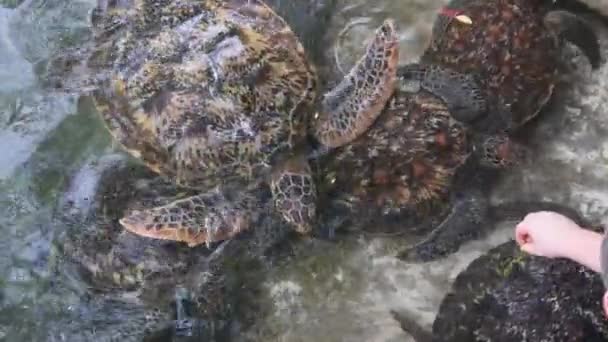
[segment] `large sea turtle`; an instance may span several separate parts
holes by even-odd
[[[351,226],[394,231],[419,227],[426,232],[430,227],[432,232],[423,242],[401,253],[400,258],[407,260],[430,260],[455,251],[463,241],[481,232],[482,227],[497,219],[503,211],[499,206],[492,206],[487,198],[489,186],[496,177],[496,172],[510,167],[526,158],[526,148],[509,137],[511,126],[503,122],[496,124],[496,129],[474,124],[465,117],[469,115],[492,117],[499,114],[493,109],[493,99],[489,97],[474,68],[455,70],[434,62],[425,62],[429,57],[423,57],[423,62],[398,67],[398,83],[383,112],[369,129],[355,140],[335,149],[318,159],[313,165],[323,209],[323,226]],[[500,79],[507,88],[515,88],[514,81],[532,87],[536,76],[529,80],[521,68],[515,68],[510,78]],[[560,211],[564,209],[560,204],[526,201],[520,203],[519,212],[548,208]],[[470,52],[468,58],[481,58],[494,47],[477,40],[478,49]],[[465,58],[446,48],[426,55],[437,55],[436,59]],[[452,37],[446,33],[439,40],[440,25],[436,24],[432,47]],[[528,38],[555,43],[555,37],[543,30],[541,37],[532,36]],[[556,69],[549,74],[540,66],[536,74],[543,74],[555,82]],[[528,46],[527,50],[512,52],[517,56],[537,50]],[[599,55],[597,43],[589,48],[592,56]],[[501,43],[520,36],[514,32],[514,38],[506,34]],[[540,30],[542,22],[537,25],[523,32]],[[593,30],[586,28],[591,35],[590,41],[596,40]],[[504,205],[515,212],[512,202]],[[557,56],[557,48],[546,52]],[[438,20],[449,28],[450,21]],[[510,2],[500,3],[508,7]],[[551,67],[557,68],[557,60]],[[534,70],[533,65],[525,66]]]
[[[118,338],[125,341],[139,341],[142,337],[159,334],[190,335],[207,340],[220,340],[239,326],[243,329],[255,320],[251,313],[259,313],[257,287],[263,280],[264,270],[271,265],[265,262],[268,254],[277,243],[284,241],[291,230],[274,209],[269,189],[260,189],[258,200],[266,205],[251,213],[251,219],[256,228],[245,232],[211,249],[193,249],[179,242],[142,237],[122,229],[119,220],[125,212],[153,204],[161,205],[180,197],[189,196],[195,190],[177,187],[170,181],[139,164],[134,164],[110,155],[87,165],[75,176],[59,209],[57,222],[63,227],[54,242],[58,267],[62,267],[61,273],[84,283],[101,306],[119,311],[126,305],[132,305],[131,316],[126,319],[103,323],[102,319],[92,320],[93,327],[88,327],[84,320],[80,331],[73,331],[68,336],[86,337],[88,328],[95,330],[97,340]],[[83,175],[94,179],[88,179],[85,183],[96,182],[96,186],[83,193],[78,193],[79,183],[83,182]],[[112,302],[105,303],[103,298],[109,298]]]
[[[423,86],[430,87],[450,104],[455,117],[484,130],[508,132],[520,127],[538,114],[544,105],[548,102],[559,79],[559,68],[562,61],[562,49],[565,41],[571,42],[582,50],[593,68],[598,68],[601,62],[598,38],[591,26],[581,17],[561,9],[554,1],[538,0],[529,1],[517,0],[493,0],[489,1],[473,0],[454,0],[441,9],[434,24],[431,40],[419,64],[410,65],[411,72],[418,68],[421,75],[415,75],[420,79],[424,79]],[[432,77],[432,71],[437,69],[453,71],[470,75],[473,80],[455,80],[449,85],[437,85]]]
[[[474,261],[458,275],[449,293],[444,297],[431,331],[426,331],[404,312],[393,312],[394,317],[401,323],[403,329],[411,334],[417,342],[481,341],[608,341],[608,323],[602,308],[601,301],[605,290],[600,276],[591,270],[566,259],[553,259],[531,256],[521,251],[514,241],[509,241],[491,250]]]
[[[314,111],[317,81],[314,67],[308,61],[304,49],[285,21],[260,0],[200,1],[101,1],[93,13],[94,47],[86,66],[94,100],[112,135],[134,156],[153,170],[174,180],[178,185],[198,189],[199,193],[162,206],[132,212],[120,221],[132,233],[154,238],[183,241],[192,246],[227,239],[251,227],[251,214],[259,204],[252,192],[269,184],[277,211],[301,233],[308,233],[315,218],[316,191],[306,158],[307,126],[316,118],[312,126],[324,144],[333,147],[347,143],[369,127],[382,108],[393,87],[398,56],[396,34],[391,21],[387,20],[378,30],[364,57],[334,90],[325,95],[317,115]],[[231,198],[226,198],[222,186],[241,186]]]
[[[509,152],[511,135],[540,112],[542,108],[549,100],[555,86],[559,80],[560,65],[563,61],[561,49],[565,40],[575,43],[586,55],[593,68],[597,68],[601,61],[598,38],[591,26],[582,18],[572,13],[562,10],[553,1],[505,0],[478,1],[474,0],[454,0],[438,14],[430,43],[419,63],[412,64],[400,69],[399,74],[417,86],[438,96],[445,102],[452,116],[466,125],[472,133],[493,136],[502,143],[498,155]],[[430,260],[456,250],[465,239],[476,234],[475,230],[488,222],[484,220],[488,206],[487,194],[494,178],[490,169],[479,171],[473,166],[465,170],[459,185],[453,185],[461,195],[453,207],[464,211],[455,210],[435,229],[429,238],[400,254],[401,258],[407,260]],[[534,209],[522,207],[522,211]]]
[[[282,181],[303,180],[290,190],[296,196],[308,196],[304,216],[295,225],[304,230],[308,219],[313,220],[314,188],[307,188],[306,174],[299,178],[297,171],[307,169],[303,158],[288,156],[292,149],[299,154],[297,141],[306,131],[309,106],[314,97],[315,74],[294,34],[278,16],[260,1],[152,1],[146,2],[100,1],[92,16],[95,32],[94,51],[86,66],[75,66],[86,78],[86,83],[58,80],[64,88],[90,87],[99,109],[112,132],[123,145],[155,172],[169,179],[153,178],[141,170],[110,172],[104,176],[95,205],[99,205],[92,221],[74,223],[66,236],[57,240],[60,248],[80,265],[97,291],[136,290],[152,300],[171,297],[177,284],[186,286],[202,316],[214,321],[236,305],[227,303],[226,298],[243,298],[234,294],[222,296],[225,278],[246,272],[228,272],[223,265],[242,250],[231,245],[230,253],[216,250],[211,256],[204,250],[190,251],[172,240],[185,241],[191,246],[229,237],[241,228],[256,227],[242,235],[246,253],[259,254],[286,232],[284,219],[274,207],[271,190],[283,189]],[[319,122],[374,114],[368,109],[382,102],[384,81],[390,84],[393,61],[396,57],[395,34],[391,22],[378,29],[377,39],[369,47],[367,54],[335,93],[345,102],[332,101],[330,109],[336,116],[321,114]],[[174,222],[155,224],[151,233],[138,219],[154,218],[146,214],[182,209],[178,206],[194,202],[193,218],[198,235],[174,235],[185,231]],[[144,211],[122,220],[136,235],[120,230],[117,222],[125,207]],[[161,325],[158,320],[146,320],[146,325],[126,332],[136,335]],[[350,122],[340,126],[322,125],[326,134],[332,134],[332,127],[349,130],[345,134],[355,134]],[[71,69],[83,53],[78,52],[62,60]],[[194,170],[175,161],[206,162]],[[190,186],[200,180],[199,186],[217,185],[200,194],[201,187]],[[276,187],[258,186],[257,182],[269,179]],[[199,148],[185,152],[181,150],[194,141]],[[214,236],[207,236],[208,227],[219,229]],[[184,219],[168,211],[170,221]],[[198,145],[202,140],[213,144],[205,149]],[[288,211],[288,204],[280,198],[278,204]],[[136,234],[166,239],[146,240]],[[286,168],[270,169],[275,161]],[[216,269],[211,280],[206,278],[212,268]],[[232,279],[229,289],[239,289]],[[186,93],[192,102],[181,102]],[[215,254],[222,257],[208,265]],[[154,69],[167,74],[149,74]],[[239,268],[248,264],[239,258]],[[164,87],[156,94],[152,87]],[[333,99],[329,95],[322,108]],[[150,207],[161,207],[157,210],[146,211]],[[210,205],[202,209],[199,202]],[[129,88],[138,95],[129,95]]]
[[[375,226],[383,230],[392,227],[412,227],[428,223],[430,218],[442,215],[448,203],[457,172],[471,160],[486,165],[498,163],[509,164],[519,159],[520,147],[507,140],[502,140],[496,136],[471,136],[467,127],[452,116],[448,107],[441,98],[425,90],[413,92],[408,88],[410,82],[398,75],[398,83],[386,107],[370,129],[353,141],[322,156],[312,163],[320,196],[322,224],[332,227],[336,225]]]

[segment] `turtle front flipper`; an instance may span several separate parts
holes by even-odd
[[[377,30],[374,39],[367,48],[366,53],[336,87],[325,95],[320,114],[314,128],[314,133],[319,142],[328,147],[332,148],[344,145],[352,141],[365,132],[373,124],[384,108],[386,103],[393,93],[396,81],[396,72],[398,61],[398,38],[392,20],[386,20]]]
[[[316,211],[317,193],[311,169],[307,161],[304,156],[296,156],[277,164],[271,178],[270,185],[275,206],[278,211],[287,222],[293,225],[296,231],[302,234],[307,234],[311,232],[314,223],[316,219]]]
[[[491,206],[488,211],[490,219],[494,221],[523,220],[526,215],[532,212],[545,211],[550,211],[559,213],[569,218],[582,227],[590,227],[594,226],[593,223],[584,218],[577,210],[562,204],[550,201],[520,200],[505,202]]]
[[[206,193],[177,200],[167,205],[141,211],[133,211],[127,216],[120,220],[121,225],[130,232],[142,236],[158,239],[186,242],[191,248],[204,243],[207,244],[231,238],[240,232],[250,228],[252,218],[257,201],[254,195],[248,192],[241,192],[234,194],[233,198],[228,197],[226,192],[217,188]]]
[[[602,59],[599,42],[597,35],[590,25],[582,18],[570,12],[559,10],[555,10],[546,14],[543,20],[545,26],[555,34],[559,38],[564,39],[579,47],[588,59],[593,69],[599,68]]]
[[[552,211],[567,216],[581,226],[588,227],[592,225],[573,209],[558,203],[547,201],[517,201],[502,203],[495,205],[487,205],[489,199],[477,191],[471,191],[456,201],[450,214],[425,240],[400,253],[397,257],[405,261],[432,261],[446,256],[457,251],[462,244],[489,232],[494,228],[496,223],[503,221],[522,220],[528,213],[542,211]]]
[[[472,75],[463,74],[441,66],[432,64],[421,64],[415,63],[401,67],[398,71],[398,77],[404,87],[410,85],[412,81],[417,88],[421,88],[429,92],[442,99],[445,103],[449,110],[451,115],[457,120],[467,123],[479,118],[481,115],[486,113],[487,109],[486,99],[478,83]]]

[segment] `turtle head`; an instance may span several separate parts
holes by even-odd
[[[491,168],[502,169],[512,167],[526,160],[527,160],[529,154],[527,148],[520,144],[514,141],[506,135],[485,135],[474,141],[474,153],[482,165]]]

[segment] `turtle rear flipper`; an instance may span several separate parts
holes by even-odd
[[[159,239],[185,242],[191,247],[229,239],[240,232],[250,228],[252,223],[252,216],[257,202],[254,196],[246,192],[237,193],[233,198],[227,198],[226,193],[217,188],[206,193],[177,200],[167,205],[141,211],[134,211],[119,221],[130,232],[142,236]]]
[[[451,115],[457,120],[467,123],[479,118],[483,114],[487,112],[487,106],[485,97],[478,83],[472,75],[463,74],[438,65],[428,64],[420,64],[416,63],[401,67],[398,71],[398,76],[401,81],[405,83],[409,81],[417,82],[418,86],[440,98],[444,101],[449,110]]]
[[[589,61],[593,69],[598,69],[602,61],[599,42],[597,35],[590,25],[582,18],[570,12],[559,10],[555,10],[546,14],[543,20],[546,27],[553,32],[558,37],[567,40],[581,49]]]
[[[448,216],[436,227],[431,232],[424,240],[405,250],[399,253],[397,257],[402,260],[409,262],[416,261],[426,262],[435,260],[446,256],[457,251],[464,242],[477,238],[484,229],[482,228],[487,225],[488,211],[487,198],[482,194],[476,191],[472,191],[463,195],[456,199]]]
[[[396,81],[396,73],[398,61],[398,37],[392,21],[387,20],[377,29],[375,37],[368,47],[365,54],[337,86],[324,96],[320,115],[314,127],[314,132],[317,140],[327,147],[339,147],[352,141],[365,132],[373,124],[384,108],[386,103],[393,93]]]

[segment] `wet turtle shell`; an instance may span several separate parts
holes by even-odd
[[[284,21],[261,1],[200,1],[120,1],[105,8],[101,2],[93,17],[96,41],[89,67],[96,68],[101,80],[94,95],[97,106],[113,135],[135,156],[152,169],[176,179],[178,183],[199,188],[209,188],[232,179],[249,181],[264,176],[281,153],[294,147],[305,136],[308,111],[304,110],[313,101],[316,81],[315,74],[299,41]]]
[[[368,131],[353,142],[336,150],[316,162],[319,192],[326,201],[348,209],[344,215],[348,222],[375,228],[373,222],[391,226],[410,227],[423,223],[433,213],[438,215],[447,205],[454,175],[470,155],[470,143],[466,127],[452,117],[441,99],[425,91],[413,93],[396,88],[393,96],[381,115]],[[341,212],[335,207],[329,206],[328,218]]]
[[[458,275],[451,289],[442,302],[432,328],[432,337],[424,333],[416,339],[420,342],[425,341],[528,341],[532,342],[565,341],[608,341],[608,325],[601,305],[604,289],[600,276],[591,270],[567,259],[553,259],[531,256],[522,252],[513,240],[494,248],[474,261],[462,272]],[[414,334],[421,334],[419,328],[412,328],[409,321],[401,325]]]
[[[536,116],[549,99],[557,82],[562,53],[563,41],[568,40],[578,45],[589,59],[594,68],[598,67],[601,59],[597,37],[582,19],[571,13],[562,10],[551,1],[535,0],[453,0],[439,13],[434,25],[431,43],[421,58],[421,62],[443,66],[458,72],[475,76],[481,87],[490,106],[488,113],[476,118],[478,126],[485,129],[510,131],[517,128]]]

